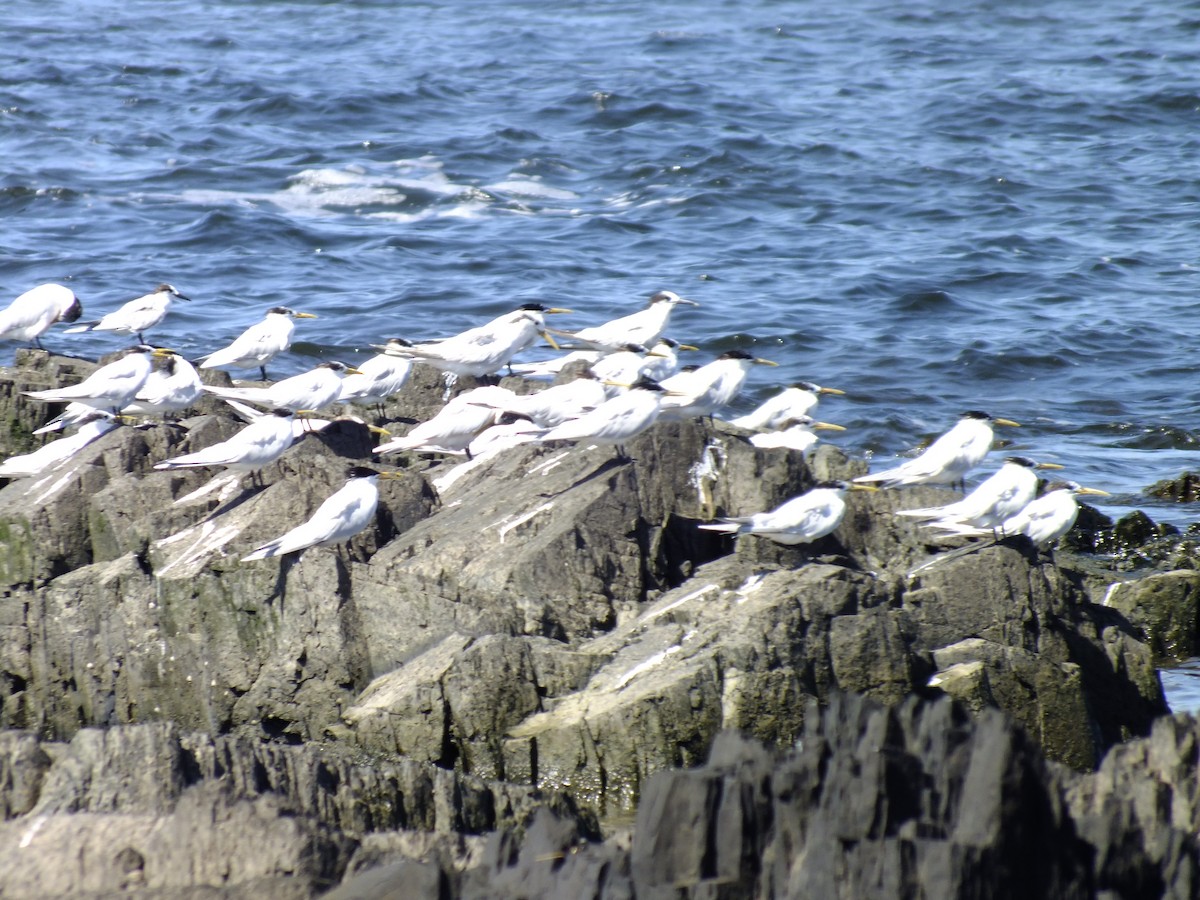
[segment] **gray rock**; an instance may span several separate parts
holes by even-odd
[[[1190,898],[1200,894],[1200,868],[1195,837],[1200,827],[1200,794],[1197,763],[1200,740],[1200,724],[1194,716],[1179,716],[1158,718],[1149,737],[1120,745],[1112,749],[1094,774],[1073,779],[1065,796],[1081,837],[1096,849],[1093,862],[1097,889],[1109,892],[1108,896]]]
[[[370,868],[390,865],[414,890],[444,896],[520,895],[523,883],[549,896],[663,896],[681,886],[711,896],[720,882],[724,896],[802,889],[814,896],[906,892],[925,879],[946,895],[974,891],[988,879],[1018,888],[1026,877],[1000,862],[1036,843],[1027,834],[1011,835],[1004,790],[1032,803],[1037,838],[1064,842],[1035,874],[1070,895],[1086,882],[1054,778],[1025,734],[1052,758],[1084,771],[1165,711],[1150,649],[1119,611],[1088,603],[1090,585],[1016,539],[937,557],[946,548],[894,511],[946,500],[948,492],[927,488],[852,496],[843,525],[812,545],[783,547],[753,536],[736,539],[695,527],[714,516],[771,509],[821,479],[853,476],[865,468],[834,448],[822,446],[806,463],[797,452],[759,451],[734,427],[704,421],[657,425],[628,445],[635,463],[616,461],[610,448],[527,445],[489,459],[464,460],[402,453],[386,461],[406,477],[381,483],[381,506],[372,525],[339,549],[247,564],[238,561],[303,518],[343,482],[346,461],[368,459],[373,440],[361,423],[340,422],[222,495],[175,501],[201,487],[211,474],[158,472],[153,463],[224,438],[241,426],[218,406],[177,426],[114,430],[50,477],[0,488],[0,574],[10,602],[0,608],[0,723],[72,744],[30,744],[27,736],[0,745],[0,784],[18,845],[39,815],[72,836],[76,827],[100,833],[112,817],[132,817],[129,834],[195,827],[206,816],[252,833],[261,815],[276,863],[240,866],[234,891],[272,890],[287,864],[310,891],[342,879],[353,859],[364,897],[391,887]],[[191,866],[184,856],[103,857],[101,840],[63,890],[85,893],[149,887],[158,865]],[[427,418],[452,393],[472,387],[420,368],[385,417]],[[679,844],[597,844],[593,816],[652,816],[639,831],[656,836],[673,815]],[[772,751],[718,747],[708,772],[655,788],[662,773],[703,763],[730,728],[780,748],[801,745],[781,764]],[[31,418],[13,390],[55,376],[49,356],[1,377],[18,422]],[[822,811],[807,825],[792,825],[784,845],[764,822],[810,822],[791,787],[777,798],[768,788],[776,768]],[[961,698],[978,718],[921,710],[912,697],[945,693]],[[153,881],[154,892],[215,888],[206,869],[193,883]],[[962,817],[947,797],[970,796],[986,819]],[[212,853],[239,853],[216,828],[205,847]],[[321,858],[287,862],[306,839]],[[1186,870],[1186,855],[1147,857]],[[958,756],[938,727],[962,737]]]
[[[1200,571],[1188,569],[1149,575],[1139,579],[1114,583],[1105,597],[1105,604],[1120,612],[1144,633],[1156,660],[1161,664],[1180,661],[1200,654],[1200,583]]]
[[[4,896],[16,898],[72,897],[138,890],[157,897],[202,886],[213,888],[235,885],[242,896],[311,896],[313,887],[330,883],[344,867],[352,842],[317,825],[312,819],[288,814],[275,797],[262,797],[252,801],[232,801],[217,784],[186,789],[170,813],[59,813],[0,823],[0,841],[8,861],[0,878]]]
[[[0,894],[6,897],[69,896],[137,888],[159,893],[200,886],[293,891],[296,882],[306,886],[303,896],[342,879],[362,835],[412,829],[426,835],[458,835],[458,842],[521,822],[542,808],[561,816],[574,816],[582,839],[597,838],[595,823],[564,797],[468,777],[414,761],[356,759],[337,746],[289,746],[185,732],[166,724],[80,730],[68,746],[44,744],[28,734],[0,734],[0,805],[8,822],[0,824],[0,857],[20,864],[0,868]]]
[[[24,815],[32,810],[41,793],[45,774],[51,765],[51,758],[43,749],[35,736],[28,733],[5,731],[0,733],[0,821]]]

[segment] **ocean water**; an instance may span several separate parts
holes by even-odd
[[[91,319],[166,279],[190,297],[152,338],[192,355],[215,350],[277,303],[320,315],[298,323],[298,343],[272,374],[299,372],[320,356],[360,360],[379,339],[443,337],[533,299],[577,310],[554,324],[581,327],[639,308],[652,291],[672,288],[702,305],[677,311],[670,334],[700,347],[696,362],[740,346],[781,365],[755,370],[740,409],[799,378],[845,389],[848,396],[824,401],[820,417],[848,427],[834,442],[882,464],[948,427],[966,408],[1018,419],[1010,449],[1066,465],[1068,476],[1115,494],[1100,507],[1114,516],[1136,507],[1184,527],[1197,517],[1192,507],[1153,502],[1142,489],[1195,466],[1200,192],[1200,4],[1132,2],[818,3],[438,0],[434,2],[11,0],[0,18],[0,301],[48,279],[72,284]],[[120,345],[113,336],[50,334],[47,347],[95,357]]]
[[[1193,658],[1171,667],[1160,670],[1160,677],[1164,692],[1173,713],[1187,713],[1200,714],[1200,658]]]

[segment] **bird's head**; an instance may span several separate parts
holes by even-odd
[[[652,306],[659,304],[668,304],[672,307],[681,304],[699,306],[697,302],[680,296],[676,293],[671,291],[664,290],[654,293],[649,299],[649,305]]]
[[[269,309],[267,314],[287,317],[292,318],[314,318],[319,317],[314,314],[296,311],[291,308],[283,306],[277,306]]]

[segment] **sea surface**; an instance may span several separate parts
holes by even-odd
[[[1131,2],[786,2],[751,0],[667,3],[623,0],[377,2],[9,0],[0,14],[0,303],[45,280],[71,284],[91,319],[166,280],[190,297],[151,338],[190,355],[215,350],[276,304],[320,315],[299,323],[294,350],[271,367],[277,377],[310,367],[317,356],[355,362],[385,337],[444,337],[531,300],[574,309],[558,326],[583,327],[639,308],[653,291],[670,288],[702,304],[677,310],[669,333],[700,348],[697,363],[738,346],[781,364],[755,370],[739,410],[800,378],[847,391],[822,403],[820,417],[847,427],[836,443],[881,465],[949,427],[968,408],[1018,420],[1009,450],[1066,465],[1068,477],[1114,494],[1099,507],[1115,517],[1133,508],[1185,528],[1200,510],[1147,498],[1146,486],[1196,467],[1200,265],[1200,4]],[[92,357],[119,347],[119,337],[51,332],[47,347]]]

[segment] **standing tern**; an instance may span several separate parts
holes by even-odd
[[[484,324],[439,341],[411,344],[394,339],[383,345],[372,345],[385,353],[413,358],[453,375],[481,377],[490,375],[509,364],[515,355],[533,344],[537,337],[545,333],[544,315],[570,313],[569,309],[549,307],[536,303],[529,303],[512,312],[500,316]]]
[[[342,379],[339,400],[343,402],[381,403],[402,389],[407,382],[410,375],[413,363],[408,359],[384,353],[381,353],[356,366],[357,372],[348,375]]]
[[[118,425],[119,419],[106,411],[90,408],[76,423],[80,429],[73,435],[51,441],[32,453],[7,458],[0,466],[0,477],[13,478],[36,476],[60,466],[81,449]]]
[[[926,526],[959,532],[962,527],[996,529],[1027,506],[1037,495],[1038,484],[1037,469],[1063,469],[1060,465],[1052,463],[1038,463],[1026,457],[1007,457],[1002,467],[981,483],[969,494],[959,501],[942,506],[898,511],[898,515],[923,519]]]
[[[646,361],[642,368],[641,373],[655,381],[661,382],[675,374],[678,368],[678,351],[694,351],[699,349],[693,345],[683,344],[670,338],[659,338],[648,351]]]
[[[701,529],[739,535],[748,534],[766,537],[778,543],[790,545],[813,542],[833,532],[841,522],[846,512],[845,495],[850,491],[875,491],[875,487],[839,481],[820,482],[806,493],[784,503],[772,511],[758,513],[747,516],[722,518],[719,522],[700,524]]]
[[[203,393],[203,386],[196,370],[191,363],[175,352],[155,359],[153,369],[145,382],[132,401],[121,409],[120,414],[130,416],[161,416],[189,408],[197,402]],[[79,402],[71,402],[61,414],[32,433],[39,434],[61,430],[80,421],[95,408]]]
[[[75,322],[82,313],[82,305],[72,290],[60,284],[47,283],[35,287],[21,294],[5,309],[0,312],[0,340],[31,341],[36,348],[43,349],[39,337],[56,322]]]
[[[545,442],[560,440],[616,445],[619,459],[627,458],[622,447],[625,443],[650,427],[659,417],[663,398],[668,392],[658,383],[643,377],[629,387],[628,391],[608,400],[577,418],[565,422],[544,433],[538,440]]]
[[[66,329],[66,333],[79,333],[91,331],[108,331],[124,335],[136,335],[140,343],[145,343],[144,332],[160,324],[165,317],[173,300],[177,299],[187,301],[191,299],[181,294],[171,283],[161,283],[152,292],[129,301],[116,310],[105,315],[99,320],[82,324]]]
[[[537,440],[546,430],[535,423],[528,417],[519,413],[501,412],[493,424],[488,426],[471,441],[466,450],[467,457],[477,461],[499,453],[512,447]]]
[[[746,381],[751,365],[777,366],[776,362],[752,356],[743,350],[732,350],[724,353],[715,360],[690,372],[681,372],[665,381],[664,386],[679,395],[663,402],[663,420],[675,421],[702,416],[711,416],[732,401],[740,391]]]
[[[811,382],[796,382],[766,400],[754,410],[742,416],[731,419],[730,424],[753,431],[779,429],[784,420],[814,415],[821,394],[843,395],[844,391],[838,389],[819,386]]]
[[[306,372],[284,379],[268,387],[230,387],[205,386],[206,390],[222,398],[239,400],[263,406],[285,408],[295,410],[319,410],[339,399],[343,384],[342,373],[356,374],[360,371],[337,361],[327,361]]]
[[[817,421],[806,415],[785,419],[779,423],[778,430],[761,432],[753,434],[748,438],[751,444],[762,449],[785,449],[794,450],[807,454],[819,440],[816,430],[845,431],[843,426]]]
[[[979,464],[991,449],[994,438],[993,425],[1019,427],[1019,422],[993,417],[981,411],[967,411],[950,430],[938,438],[918,456],[890,469],[856,478],[858,483],[881,482],[885,488],[913,484],[961,484],[968,472]]]
[[[645,371],[649,366],[652,358],[659,358],[657,351],[648,350],[644,345],[629,343],[603,355],[590,366],[592,372],[602,381],[606,383],[608,396],[612,397],[622,392],[645,375]]]
[[[203,392],[203,386],[197,371],[190,362],[177,353],[172,353],[158,359],[151,373],[132,401],[122,409],[122,414],[160,416],[189,408],[199,400]]]
[[[157,463],[154,468],[158,470],[171,470],[202,467],[219,466],[237,472],[254,472],[277,460],[294,443],[293,410],[277,409],[255,419],[227,440],[211,446]]]
[[[542,428],[551,428],[578,417],[599,406],[608,399],[605,385],[589,368],[576,379],[525,395],[516,395],[502,408],[506,411],[520,414]]]
[[[1107,491],[1084,487],[1073,481],[1058,481],[1047,485],[1043,494],[1030,502],[1019,512],[1002,522],[999,529],[1004,535],[1023,535],[1030,539],[1038,548],[1042,548],[1062,537],[1073,527],[1077,519],[1079,508],[1075,497],[1083,495],[1109,496]],[[963,528],[956,532],[965,535],[987,535],[988,530]]]
[[[346,484],[322,503],[308,521],[292,529],[280,537],[261,546],[241,559],[243,562],[279,556],[316,547],[329,546],[347,541],[366,528],[374,518],[379,499],[378,478],[401,478],[401,472],[381,472],[365,466],[353,466],[348,471]]]
[[[201,368],[213,368],[227,366],[235,368],[259,368],[263,382],[267,380],[266,363],[290,347],[295,327],[294,318],[318,318],[313,314],[295,311],[290,308],[280,306],[269,309],[263,320],[249,327],[229,345],[202,358]]]
[[[172,350],[144,345],[139,345],[126,351],[116,360],[98,368],[82,382],[72,386],[38,391],[25,392],[26,396],[48,402],[66,402],[75,401],[92,407],[108,409],[117,414],[131,402],[147,381],[153,369],[152,359],[173,354]]]
[[[671,291],[659,291],[651,296],[647,307],[641,311],[573,332],[546,329],[553,334],[571,338],[578,347],[605,350],[619,347],[626,344],[639,344],[649,347],[655,344],[667,329],[671,314],[679,304],[698,306],[697,302],[683,298]]]
[[[512,404],[516,395],[507,389],[497,386],[483,386],[454,396],[433,418],[415,426],[406,434],[376,447],[375,454],[382,454],[401,451],[463,453],[478,434],[496,422],[501,410]]]

